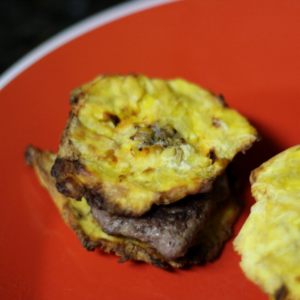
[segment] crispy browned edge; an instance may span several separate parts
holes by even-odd
[[[59,152],[51,171],[51,175],[56,179],[56,186],[59,192],[69,197],[79,200],[84,196],[88,201],[96,202],[98,206],[114,214],[133,216],[138,216],[146,212],[148,209],[140,213],[130,211],[126,211],[108,197],[102,192],[101,183],[96,186],[89,188],[77,179],[76,175],[82,174],[86,174],[85,166],[81,162],[80,155],[69,138],[69,129],[70,125],[80,109],[84,104],[87,92],[92,83],[88,83],[73,90],[70,95],[70,103],[72,107],[67,123],[62,135]],[[192,194],[205,193],[211,191],[215,177],[203,179],[202,185],[191,191],[187,191],[185,195]],[[176,194],[176,188],[162,193],[157,192],[159,200],[154,204],[166,204],[164,200],[168,198],[168,193]],[[212,93],[219,106],[228,107],[222,95],[217,96]],[[252,147],[252,143],[244,144],[237,152],[244,152]],[[214,162],[217,158],[214,153],[214,149],[210,149],[209,155]],[[259,140],[259,136],[257,133],[257,140]],[[134,74],[129,74],[132,76],[137,76]]]
[[[149,209],[145,209],[141,214],[130,210],[125,210],[113,201],[102,192],[101,183],[91,188],[83,185],[75,176],[81,173],[87,173],[84,166],[79,159],[72,160],[67,158],[57,157],[51,170],[51,174],[56,180],[56,187],[59,192],[66,196],[79,200],[83,197],[85,197],[89,203],[94,202],[99,207],[113,214],[132,216],[139,216],[147,211]],[[185,195],[203,193],[211,191],[214,182],[216,177],[203,180],[203,186],[192,191],[186,192]],[[159,196],[160,201],[156,202],[155,205],[165,204],[166,195],[170,192],[174,194],[176,193],[176,189],[170,189],[169,191],[163,192],[156,192]],[[120,193],[123,191],[120,188]],[[178,188],[182,189],[182,186]]]
[[[92,188],[89,188],[77,179],[77,175],[82,174],[86,174],[88,173],[81,161],[79,154],[69,138],[69,128],[71,123],[76,116],[74,111],[78,109],[73,109],[70,113],[67,123],[62,135],[60,149],[63,149],[63,156],[59,153],[51,170],[51,174],[56,180],[56,187],[58,191],[66,196],[79,200],[84,197],[89,201],[95,201],[97,205],[111,213],[130,216],[138,216],[142,213],[138,213],[131,211],[126,211],[108,197],[102,192],[101,183],[100,183]],[[191,191],[187,191],[185,195],[192,194],[205,193],[211,191],[213,183],[216,177],[211,177],[213,178],[203,179],[202,185]],[[155,203],[156,205],[165,204],[165,199],[168,199],[168,193],[176,194],[176,189],[170,189],[169,191],[161,192],[157,192],[159,201]],[[80,89],[77,89],[81,96]],[[142,214],[147,211],[146,209]]]
[[[54,154],[49,151],[40,151],[31,146],[28,146],[25,154],[26,162],[29,166],[33,167],[42,186],[48,190],[54,202],[58,208],[64,221],[76,234],[85,249],[92,251],[97,247],[101,248],[105,252],[114,254],[121,257],[119,262],[125,262],[129,260],[134,260],[143,261],[160,268],[169,268],[170,266],[180,268],[191,265],[202,264],[216,259],[219,255],[225,241],[229,239],[232,235],[232,226],[241,210],[241,203],[233,198],[220,204],[216,212],[208,223],[203,231],[198,234],[195,244],[184,257],[178,259],[173,261],[166,261],[162,255],[154,249],[143,244],[139,245],[125,238],[120,242],[114,241],[114,242],[103,239],[93,239],[84,232],[78,221],[79,215],[71,208],[67,197],[57,191],[54,178],[50,176],[50,170],[54,160]]]
[[[128,260],[141,260],[160,268],[166,268],[170,265],[164,261],[160,254],[154,249],[150,247],[145,248],[124,239],[124,242],[113,242],[102,239],[93,239],[83,231],[78,221],[79,216],[71,208],[67,197],[58,192],[55,186],[55,180],[50,175],[50,169],[54,161],[51,157],[54,154],[49,151],[42,152],[30,146],[26,150],[25,156],[26,162],[29,166],[33,167],[42,186],[48,190],[54,202],[58,208],[64,221],[76,234],[84,248],[87,250],[93,251],[97,247],[101,248],[104,252],[111,253],[115,253],[116,255],[121,257],[119,262],[124,262]]]

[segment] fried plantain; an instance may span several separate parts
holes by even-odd
[[[174,267],[179,268],[190,265],[201,264],[216,259],[219,255],[225,241],[231,237],[232,233],[232,226],[236,219],[240,211],[241,206],[240,202],[231,197],[226,201],[219,203],[215,212],[205,226],[203,230],[199,232],[195,239],[194,244],[184,256],[174,260],[168,260],[155,249],[147,244],[138,240],[130,238],[113,236],[105,234],[93,217],[90,207],[84,198],[80,202],[65,196],[58,192],[55,186],[55,179],[50,176],[50,171],[56,157],[56,155],[48,151],[40,151],[29,145],[26,152],[26,160],[27,164],[33,167],[43,187],[48,190],[62,217],[66,224],[71,227],[78,237],[85,249],[90,250],[94,250],[97,246],[104,251],[121,257],[119,262],[124,262],[130,260],[137,260],[144,261],[157,267],[163,268]]]
[[[258,168],[252,171],[250,179],[252,186],[252,194],[255,198],[257,202],[252,206],[250,215],[244,225],[234,242],[235,250],[242,254],[241,267],[247,277],[261,287],[262,290],[271,295],[270,299],[283,300],[300,300],[300,294],[300,186],[300,145],[288,149],[264,163]]]
[[[205,193],[211,190],[214,180],[223,173],[228,164],[238,152],[247,150],[257,138],[257,132],[246,119],[233,110],[228,108],[223,99],[200,87],[180,79],[167,81],[132,75],[124,76],[116,75],[99,77],[73,91],[70,98],[72,109],[62,137],[57,158],[51,172],[56,181],[57,190],[66,196],[79,200],[83,197],[90,203],[110,213],[129,216],[140,216],[150,210],[153,204],[162,205],[173,203],[191,194]]]

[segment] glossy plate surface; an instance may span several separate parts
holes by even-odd
[[[267,299],[267,295],[245,278],[239,267],[240,258],[233,250],[232,239],[227,243],[219,260],[204,266],[193,267],[187,270],[164,271],[143,263],[130,262],[118,265],[118,258],[98,251],[88,252],[84,250],[74,234],[61,220],[46,191],[41,188],[32,170],[25,165],[23,156],[26,146],[30,143],[42,149],[57,151],[61,133],[69,112],[68,94],[71,90],[103,73],[143,73],[151,77],[171,78],[182,77],[224,96],[228,104],[246,116],[258,129],[263,139],[244,155],[239,155],[236,160],[235,168],[246,189],[240,194],[245,198],[246,205],[235,227],[236,235],[244,222],[254,201],[250,194],[248,179],[251,170],[282,150],[299,143],[300,63],[300,20],[299,16],[300,2],[290,0],[258,1],[185,0],[166,3],[162,1],[138,1],[115,11],[112,18],[105,19],[111,12],[102,14],[89,21],[95,25],[89,27],[83,23],[70,32],[60,37],[65,43],[52,40],[45,49],[34,53],[3,76],[1,80],[0,103],[1,136],[0,159],[1,204],[0,217],[0,289],[1,299],[221,299],[225,300]],[[75,38],[85,26],[91,30]]]

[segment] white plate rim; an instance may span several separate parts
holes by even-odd
[[[95,14],[82,20],[67,28],[47,40],[29,52],[10,67],[0,76],[0,91],[14,79],[28,68],[45,56],[63,45],[80,36],[85,34],[90,31],[114,21],[138,12],[162,5],[182,0],[133,0],[115,6]]]

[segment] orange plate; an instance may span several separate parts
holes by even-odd
[[[3,86],[10,76],[14,78],[0,91],[1,149],[0,161],[1,169],[1,189],[0,232],[1,236],[0,259],[0,299],[216,299],[267,299],[267,295],[245,278],[239,267],[240,257],[233,251],[232,240],[227,243],[221,257],[213,263],[184,270],[164,271],[143,263],[130,262],[118,264],[118,258],[98,251],[88,252],[84,250],[74,234],[61,220],[46,191],[41,188],[32,170],[25,166],[23,154],[26,146],[30,143],[41,148],[57,151],[61,133],[70,110],[68,95],[71,90],[103,73],[143,73],[153,77],[170,78],[181,77],[224,95],[229,105],[248,117],[261,133],[263,140],[255,145],[245,156],[239,155],[237,159],[237,172],[246,185],[243,195],[246,202],[245,208],[235,226],[236,235],[249,213],[249,207],[254,201],[250,194],[248,179],[250,171],[275,154],[299,142],[300,58],[300,2],[291,0],[255,1],[192,0],[180,1],[154,6],[162,1],[151,0],[134,2],[113,11],[102,13],[89,22],[97,24],[107,23],[65,43],[33,64],[29,63],[42,55],[39,49],[6,73],[0,81]],[[53,48],[57,38],[47,44],[48,50]],[[86,23],[73,28],[78,33]],[[72,30],[60,38],[72,37]],[[32,64],[24,70],[24,64]],[[110,22],[113,16],[119,19]],[[152,7],[143,10],[148,4]],[[21,71],[18,76],[12,75]]]

